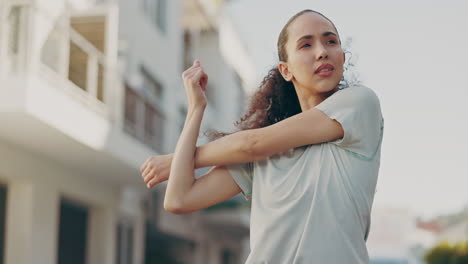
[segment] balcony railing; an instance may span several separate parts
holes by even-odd
[[[164,151],[163,139],[164,137],[164,127],[167,123],[165,117],[159,109],[158,109],[143,96],[126,84],[125,93],[125,105],[124,130],[147,146],[148,146],[160,153]]]
[[[157,108],[153,102],[137,92],[132,93],[133,89],[124,86],[123,80],[117,69],[116,58],[111,59],[104,53],[107,33],[103,31],[107,26],[103,24],[105,20],[95,16],[85,17],[71,17],[64,15],[58,18],[53,18],[39,9],[35,9],[28,5],[18,5],[9,7],[6,25],[0,33],[6,37],[2,40],[6,45],[0,45],[0,54],[2,58],[6,58],[6,63],[0,66],[1,71],[28,75],[32,74],[49,82],[51,86],[61,90],[90,109],[103,116],[147,146],[159,152],[163,151],[163,129],[166,123],[164,112]],[[39,30],[44,30],[43,42],[41,43],[40,52],[36,57],[30,58],[32,46],[26,41]],[[46,31],[42,28],[35,28],[34,23],[30,23],[35,16],[40,16],[50,23],[50,30]],[[30,67],[33,63],[36,67]]]
[[[23,5],[14,5],[9,8],[8,12],[4,13],[6,17],[4,21],[6,21],[5,25],[0,25],[4,28],[0,31],[3,35],[4,40],[0,39],[0,58],[2,58],[2,66],[4,66],[0,68],[7,70],[7,73],[17,69],[19,60],[18,56],[20,48],[20,43],[21,35],[20,37],[21,25],[22,27],[21,21],[24,20],[24,12],[22,12]]]
[[[19,4],[8,6],[6,22],[3,26],[2,35],[5,39],[1,44],[6,44],[4,49],[0,45],[0,53],[3,65],[1,70],[8,74],[15,73],[34,74],[53,82],[54,86],[67,92],[72,96],[98,112],[104,114],[112,120],[115,112],[113,104],[121,82],[116,65],[109,64],[109,57],[104,54],[102,49],[98,48],[89,40],[90,36],[85,36],[73,27],[73,18],[63,15],[58,18],[48,14],[43,10],[32,5]],[[38,19],[47,22],[40,27],[32,23]],[[106,35],[105,26],[103,31],[99,32],[93,32],[94,36],[99,33],[102,40]],[[32,35],[34,40],[45,39],[42,43],[30,42]],[[34,51],[38,48],[32,45],[39,45],[40,54],[35,56]],[[105,18],[97,21],[105,24]]]
[[[87,100],[87,105],[92,105],[100,110],[109,111],[112,107],[114,95],[119,85],[120,77],[115,67],[107,63],[107,59],[104,53],[99,49],[89,40],[70,25],[70,21],[65,20],[58,22],[50,33],[41,51],[41,62],[43,71],[52,71],[60,77],[68,80],[69,87],[82,99]],[[97,32],[104,38],[106,32]]]

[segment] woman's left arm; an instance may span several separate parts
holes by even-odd
[[[274,124],[263,128],[255,129],[246,131],[249,135],[250,140],[249,144],[250,148],[249,152],[251,153],[255,160],[263,159],[277,153],[296,147],[312,144],[317,144],[334,140],[343,137],[344,131],[340,123],[335,120],[330,118],[322,112],[314,108],[312,108]]]
[[[362,85],[354,86],[336,92],[320,104],[312,108],[267,127],[248,131],[250,140],[250,152],[257,159],[261,159],[282,151],[301,146],[332,141],[339,146],[344,147],[362,156],[371,156],[375,149],[381,135],[381,131],[382,119],[379,100],[374,91]]]
[[[164,203],[164,208],[169,211],[173,208],[181,208],[184,196],[191,188],[195,181],[194,166],[194,156],[196,148],[196,144],[205,108],[207,103],[204,91],[205,91],[208,77],[200,66],[200,63],[197,59],[192,66],[184,72],[182,76],[188,99],[188,110],[185,124],[177,144],[171,166],[170,175],[172,175],[168,182]]]

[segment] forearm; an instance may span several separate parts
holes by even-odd
[[[196,148],[194,160],[195,164],[195,168],[199,168],[232,164],[244,163],[254,161],[255,159],[254,155],[249,151],[250,147],[249,138],[249,131],[245,130],[231,134]]]
[[[205,107],[199,107],[189,111],[187,115],[186,121],[178,142],[176,148],[171,166],[170,175],[165,196],[164,204],[166,208],[182,207],[183,199],[184,195],[189,191],[195,181],[194,168],[194,159],[196,147],[196,143],[199,133],[201,122],[204,112]]]

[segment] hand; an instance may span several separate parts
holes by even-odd
[[[141,166],[140,170],[145,183],[147,184],[147,188],[151,189],[151,188],[160,183],[164,181],[168,180],[170,172],[173,154],[164,155],[152,156],[146,160],[146,162]]]
[[[207,85],[208,79],[208,75],[204,71],[204,70],[201,66],[200,62],[197,58],[194,63],[190,68],[183,72],[182,76],[186,92],[188,99],[188,103],[189,109],[193,109],[197,107],[205,107],[207,103],[205,93]]]

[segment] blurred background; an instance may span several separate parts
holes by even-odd
[[[467,1],[351,1],[182,0],[0,0],[0,264],[105,264],[181,263],[207,264],[236,264],[244,262],[249,252],[249,204],[239,195],[213,207],[186,215],[171,215],[163,210],[165,183],[148,191],[138,169],[149,156],[172,153],[183,125],[187,109],[181,74],[198,57],[209,76],[207,95],[208,103],[201,132],[211,129],[230,131],[245,109],[248,97],[257,87],[267,71],[277,63],[276,39],[285,22],[298,11],[308,8],[320,11],[335,23],[348,54],[346,75],[373,89],[379,95],[386,124],[378,185],[373,207],[371,232],[367,243],[372,264],[468,263],[468,239],[468,144],[464,138],[468,133],[467,83],[468,37]],[[200,136],[198,144],[208,143],[207,138]],[[206,172],[206,168],[195,171],[198,177]]]

